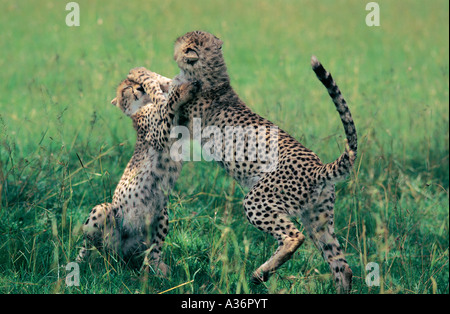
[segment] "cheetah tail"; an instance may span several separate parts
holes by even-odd
[[[329,72],[327,72],[315,56],[312,56],[311,61],[311,65],[318,78],[327,89],[329,94],[333,101],[339,114],[344,127],[344,129],[346,136],[346,150],[335,162],[325,165],[327,179],[335,181],[341,180],[347,176],[356,159],[357,149],[357,135],[355,126],[349,109],[346,102],[341,93],[336,83]]]

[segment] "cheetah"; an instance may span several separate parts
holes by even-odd
[[[278,242],[278,247],[271,257],[252,273],[252,281],[256,284],[267,281],[270,275],[288,260],[305,240],[305,236],[296,228],[291,218],[299,218],[307,233],[330,267],[339,293],[348,293],[351,289],[352,271],[349,266],[335,234],[334,221],[335,183],[344,179],[350,172],[355,161],[357,150],[357,136],[355,126],[348,107],[338,87],[330,74],[313,55],[311,62],[312,69],[326,88],[335,105],[343,124],[346,137],[345,151],[336,161],[326,164],[322,163],[318,156],[284,131],[279,128],[274,139],[268,128],[277,128],[274,124],[255,113],[241,100],[230,84],[230,80],[222,51],[223,42],[214,35],[201,31],[193,31],[179,37],[174,44],[174,58],[181,72],[174,78],[178,83],[196,81],[201,87],[192,100],[179,107],[179,123],[188,127],[193,135],[193,121],[200,118],[203,128],[213,126],[223,131],[221,141],[216,139],[216,134],[212,134],[210,138],[202,138],[202,146],[211,141],[216,144],[219,164],[235,179],[243,186],[251,189],[243,201],[246,216],[250,223],[259,229],[272,235]],[[141,84],[152,79],[143,68],[129,71],[128,79]],[[230,126],[254,129],[254,132],[243,134],[226,134],[225,129]],[[252,158],[254,150],[266,150],[270,159]],[[278,148],[271,153],[266,149],[274,141]],[[237,137],[245,140],[239,145],[235,145]],[[277,161],[268,168],[271,159]],[[239,152],[242,158],[235,158]]]
[[[84,245],[80,250],[77,259],[78,263],[85,260],[89,255],[93,247],[115,254],[120,257],[132,268],[139,268],[143,265],[154,266],[166,275],[169,269],[161,260],[161,248],[168,231],[168,218],[166,205],[168,200],[168,196],[178,177],[182,167],[182,161],[176,161],[170,158],[168,133],[172,123],[171,119],[176,119],[177,106],[190,99],[195,92],[195,84],[177,85],[175,89],[170,87],[171,80],[151,72],[153,82],[145,87],[153,93],[148,95],[140,85],[128,80],[121,82],[117,89],[117,97],[113,99],[111,103],[121,109],[123,113],[131,118],[137,134],[137,138],[133,154],[115,190],[111,203],[104,203],[94,207],[82,228],[85,238]]]

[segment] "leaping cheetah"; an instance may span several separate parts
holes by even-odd
[[[208,139],[202,139],[202,146],[209,141],[214,141],[222,153],[219,164],[241,184],[251,189],[245,198],[243,203],[248,220],[259,229],[272,235],[278,242],[278,248],[272,256],[253,273],[252,278],[255,283],[268,280],[270,274],[286,262],[305,240],[305,236],[299,231],[291,221],[291,217],[299,217],[306,231],[329,265],[337,286],[338,292],[350,292],[351,286],[352,272],[345,258],[335,234],[334,223],[335,182],[342,180],[348,175],[354,163],[357,150],[357,138],[355,126],[348,107],[336,83],[315,57],[311,61],[313,70],[328,90],[342,121],[347,140],[346,151],[334,162],[324,165],[317,155],[305,147],[283,130],[279,130],[276,138],[277,154],[268,156],[276,161],[276,168],[267,172],[267,160],[249,158],[261,139],[269,147],[271,138],[268,129],[275,125],[250,110],[231,87],[226,65],[222,53],[222,41],[213,35],[202,31],[188,32],[176,40],[174,50],[174,58],[180,69],[180,74],[173,79],[179,82],[195,81],[200,83],[201,89],[191,101],[180,107],[180,122],[188,126],[192,136],[194,118],[200,119],[203,127],[214,126],[220,128],[224,135],[226,127],[254,127],[255,133],[245,135],[244,145],[235,147],[236,134],[232,134],[219,141],[212,136]],[[152,80],[144,68],[131,70],[128,79],[143,85]],[[242,153],[243,149],[244,159],[236,158],[237,153]],[[225,155],[226,151],[230,152],[230,146],[232,159]],[[260,131],[261,125],[267,128]]]

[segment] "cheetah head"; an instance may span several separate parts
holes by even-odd
[[[121,109],[126,115],[131,117],[134,114],[141,108],[146,105],[150,104],[150,99],[148,95],[144,91],[142,86],[129,80],[123,80],[119,85],[116,91],[116,97],[110,102],[115,106]]]
[[[197,79],[210,75],[214,76],[214,74],[220,71],[226,70],[222,50],[223,42],[215,36],[209,33],[201,31],[195,31],[193,32],[189,32],[177,39],[174,46],[174,58],[182,72],[184,74],[191,78]]]

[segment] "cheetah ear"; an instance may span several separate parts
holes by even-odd
[[[111,102],[112,105],[117,106],[117,98],[118,97],[114,98]]]
[[[185,53],[184,57],[186,62],[189,63],[195,63],[199,58],[198,53],[193,50],[188,48]]]
[[[222,49],[223,43],[223,41],[216,37],[215,38],[215,45],[220,49]]]

